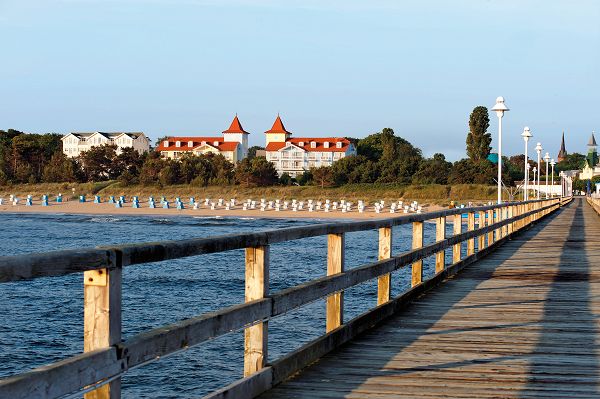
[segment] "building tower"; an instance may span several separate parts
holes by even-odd
[[[562,134],[562,139],[561,143],[560,150],[557,157],[558,162],[560,162],[566,159],[567,153],[565,147],[564,134],[564,130]]]
[[[593,131],[592,134],[589,140],[587,145],[588,147],[588,153],[586,159],[587,163],[590,168],[594,168],[598,163],[597,145],[595,140],[594,133]]]
[[[226,142],[239,142],[241,145],[241,154],[239,154],[238,159],[243,159],[247,157],[248,153],[248,137],[249,133],[244,130],[236,114],[230,126],[227,130],[223,131],[223,140]]]
[[[266,136],[266,146],[271,142],[275,142],[284,143],[290,138],[292,133],[286,130],[280,117],[279,113],[271,129],[265,132]]]

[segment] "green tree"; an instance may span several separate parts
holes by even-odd
[[[311,168],[312,182],[316,185],[320,186],[321,188],[328,187],[334,185],[334,178],[332,168],[329,166],[322,166],[315,168]]]
[[[489,126],[489,118],[488,109],[483,106],[476,106],[470,115],[469,122],[469,132],[466,140],[467,150],[467,154],[470,159],[474,161],[486,160],[491,150],[490,144],[492,140],[491,134],[486,132]]]
[[[56,152],[52,157],[49,162],[44,168],[43,173],[43,182],[74,182],[77,180],[75,170],[77,166],[73,160],[67,157],[61,152]]]
[[[555,167],[555,172],[565,171],[572,170],[579,170],[583,168],[585,164],[586,160],[586,156],[582,154],[578,153],[569,153],[563,161],[559,162]]]
[[[251,159],[252,159],[257,156],[256,155],[258,150],[263,150],[266,148],[259,146],[253,146],[248,149],[248,153],[247,157]]]
[[[234,171],[235,181],[239,184],[245,186],[267,186],[275,184],[278,180],[277,173],[272,163],[267,161],[265,157],[256,157],[252,159],[245,158],[237,164]]]
[[[146,158],[142,166],[139,177],[139,180],[142,185],[150,185],[159,184],[160,182],[159,176],[162,168],[166,166],[167,162],[160,157],[160,154],[156,153],[150,153]]]
[[[284,172],[279,178],[279,184],[286,186],[287,186],[291,185],[293,181],[290,175],[286,172]]]
[[[453,164],[447,161],[442,153],[436,153],[432,158],[423,160],[420,164],[418,170],[412,177],[412,184],[447,184],[449,175]]]
[[[117,145],[101,145],[92,147],[87,151],[82,152],[78,158],[83,170],[86,181],[90,182],[95,181],[102,181],[116,179],[123,171],[119,169],[119,165],[115,165],[114,162],[116,155]]]

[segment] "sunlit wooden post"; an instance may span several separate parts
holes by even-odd
[[[269,294],[269,256],[270,250],[269,246],[254,247],[246,248],[245,255],[245,301],[248,302],[263,298]],[[262,369],[266,364],[268,356],[268,322],[260,322],[244,330],[244,376],[248,376]]]
[[[342,232],[341,234],[328,234],[328,241],[327,268],[327,275],[334,275],[344,271],[345,245],[345,236]],[[327,297],[326,302],[326,332],[329,332],[341,326],[343,322],[343,292],[337,292]]]
[[[458,213],[458,214],[453,215],[453,234],[454,236],[462,234],[462,214]],[[458,263],[461,259],[461,242],[460,242],[453,245],[453,263]]]
[[[507,211],[507,215],[508,219],[512,219],[514,215],[515,206],[513,205],[512,205],[508,207]],[[507,225],[507,234],[511,235],[514,231],[514,222],[512,222]]]
[[[424,239],[423,222],[422,221],[418,222],[413,222],[412,243],[412,249],[417,249],[422,248]],[[419,260],[412,263],[412,276],[411,285],[414,286],[419,284],[422,282],[423,272],[423,261]]]
[[[507,219],[508,219],[508,206],[506,206],[502,208],[502,219],[503,221]],[[508,225],[504,225],[501,229],[501,237],[503,238],[507,236],[508,229]]]
[[[475,228],[475,213],[471,211],[469,212],[468,213],[468,218],[467,223],[468,231],[473,231]],[[467,240],[467,256],[473,255],[475,252],[475,238],[471,238]]]
[[[492,209],[487,211],[487,220],[486,222],[487,226],[491,226],[494,222],[494,214],[495,210]],[[489,246],[494,243],[494,235],[493,230],[491,230],[487,233],[487,237],[488,245]]]
[[[497,208],[495,214],[494,222],[497,223],[501,221],[502,219],[502,208]],[[495,241],[496,241],[500,240],[501,236],[501,228],[497,228],[496,230],[495,228]]]
[[[121,331],[122,327],[121,316],[122,282],[122,268],[120,264],[116,264],[116,256],[111,259],[116,268],[92,270],[84,272],[84,353],[118,344],[121,340]],[[121,382],[118,378],[84,395],[84,399],[117,399],[121,397]]]
[[[379,229],[379,246],[378,259],[382,260],[391,258],[392,236],[392,227],[383,227]],[[378,278],[378,290],[377,305],[383,304],[389,301],[391,297],[391,274],[388,273]]]
[[[478,228],[482,228],[485,226],[486,222],[486,213],[485,211],[482,211],[478,212]],[[485,248],[485,234],[482,234],[478,236],[478,250],[480,251]]]
[[[436,242],[442,241],[446,239],[446,216],[441,216],[436,221]],[[436,253],[435,269],[436,273],[443,271],[445,267],[445,251],[443,250]]]

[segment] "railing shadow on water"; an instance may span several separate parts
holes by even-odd
[[[521,394],[526,397],[533,391],[547,390],[562,384],[561,380],[557,380],[554,376],[558,375],[576,385],[581,391],[573,393],[573,397],[587,396],[598,397],[598,380],[600,376],[600,364],[597,351],[598,346],[597,342],[598,338],[597,317],[591,309],[591,296],[592,266],[586,245],[586,227],[599,222],[584,217],[584,207],[589,206],[581,200],[569,210],[573,215],[569,224],[563,227],[569,231],[567,239],[562,248],[561,255],[545,300],[542,318],[540,322],[540,335],[533,352],[529,354],[530,367],[526,385]],[[560,350],[564,352],[562,359],[552,361],[547,358],[549,349]],[[576,362],[566,361],[569,357],[579,357]],[[571,340],[575,332],[577,340]],[[567,325],[576,322],[574,327]],[[569,330],[575,327],[576,331]]]

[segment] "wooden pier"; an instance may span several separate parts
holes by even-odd
[[[87,392],[86,398],[120,398],[120,376],[129,369],[235,330],[245,329],[244,378],[206,397],[214,398],[289,397],[326,398],[351,397],[598,397],[598,379],[596,317],[598,311],[600,286],[593,266],[600,261],[600,222],[594,208],[581,199],[554,199],[434,212],[387,219],[324,224],[257,233],[250,233],[188,240],[129,245],[0,258],[0,282],[54,276],[80,272],[85,276],[84,354],[0,381],[0,398],[55,398],[74,392]],[[121,340],[121,269],[130,265],[231,250],[246,248],[246,303],[142,333],[125,341]],[[276,293],[269,293],[269,244],[317,236],[328,236],[327,276]],[[279,359],[268,358],[268,320],[325,296],[327,321],[324,335]],[[379,262],[346,270],[344,266],[345,233],[379,229]],[[373,301],[373,309],[353,319],[344,321],[343,290],[372,279],[378,279],[378,295]],[[413,224],[412,251],[398,254],[391,253],[393,226]],[[412,288],[397,297],[391,297],[391,272],[410,266]],[[437,226],[436,242],[426,243],[423,239],[423,222],[433,220]],[[436,275],[423,281],[423,258],[434,256]],[[453,215],[453,236],[446,237],[446,220]],[[468,213],[467,231],[463,231],[459,215]],[[445,265],[444,251],[451,251],[453,262]],[[461,247],[466,246],[466,256],[461,256]]]

